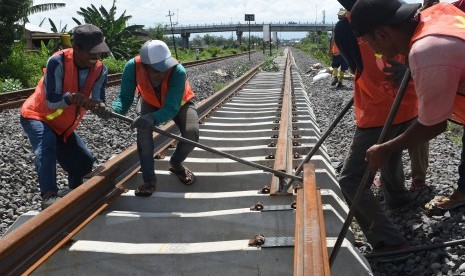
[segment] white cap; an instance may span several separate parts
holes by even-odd
[[[175,60],[174,60],[167,45],[163,41],[159,40],[150,40],[145,42],[141,49],[140,56],[142,63],[149,65],[154,69],[160,72],[166,72],[170,68],[179,63]]]

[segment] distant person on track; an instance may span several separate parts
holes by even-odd
[[[388,62],[384,57],[375,54],[366,42],[356,39],[349,25],[348,17],[337,22],[334,30],[337,45],[342,55],[355,75],[354,82],[354,106],[357,126],[350,149],[341,172],[339,182],[346,200],[350,205],[358,189],[368,164],[364,160],[366,150],[377,142],[398,90],[398,78],[391,75],[395,73],[393,67],[386,72],[385,67],[396,66],[396,71],[402,60]],[[402,157],[402,150],[392,152],[385,165],[381,169],[381,180],[385,198],[384,210],[369,187],[365,188],[355,216],[367,239],[376,252],[381,252],[405,248],[409,246],[406,240],[385,211],[404,208],[413,202],[412,196],[405,187]],[[417,99],[412,81],[408,87],[401,105],[387,136],[392,138],[403,133],[417,118]],[[350,12],[355,0],[341,1],[339,2]]]
[[[386,160],[392,153],[431,139],[445,131],[447,127],[447,120],[451,119],[462,124],[465,124],[465,64],[463,60],[463,54],[465,50],[465,13],[455,6],[461,7],[463,0],[453,4],[447,3],[437,4],[423,10],[420,14],[416,15],[417,4],[405,4],[396,0],[359,0],[355,6],[352,14],[351,23],[358,36],[369,43],[374,50],[389,57],[399,54],[408,56],[409,62],[419,101],[419,113],[418,120],[403,134],[382,144],[373,146],[367,151],[366,155],[372,174],[384,164]],[[459,175],[458,188],[449,196],[438,197],[432,204],[441,209],[448,210],[465,205],[465,150],[462,145],[461,160],[458,170]],[[465,143],[465,133],[461,140]]]
[[[332,74],[333,78],[332,79],[331,86],[335,86],[339,88],[343,86],[343,79],[345,75],[345,73],[348,69],[348,65],[344,59],[341,55],[336,45],[334,38],[334,31],[333,34],[331,38],[331,42],[330,53],[332,60],[331,66],[333,70]],[[347,11],[343,8],[341,8],[337,15],[338,15],[338,19],[341,20],[345,18]]]
[[[73,47],[59,51],[48,60],[44,77],[39,82],[35,91],[24,103],[21,110],[20,122],[30,141],[35,155],[35,167],[38,174],[40,190],[43,200],[41,206],[43,210],[54,203],[59,197],[56,180],[56,161],[68,174],[68,185],[70,189],[76,188],[83,183],[83,176],[91,172],[95,159],[75,130],[80,123],[87,110],[91,109],[100,114],[105,110],[103,102],[105,101],[105,86],[107,78],[107,69],[100,60],[101,53],[108,52],[109,48],[104,41],[103,34],[100,29],[92,25],[80,25],[74,29]]]
[[[141,50],[140,55],[128,61],[124,68],[120,92],[118,98],[113,102],[112,107],[117,114],[126,114],[134,101],[134,92],[136,87],[141,96],[141,116],[135,119],[131,126],[137,129],[137,145],[144,184],[140,185],[136,191],[136,196],[149,196],[155,191],[157,180],[154,170],[154,148],[152,127],[160,125],[173,120],[180,130],[182,137],[195,141],[199,141],[199,130],[198,115],[193,102],[195,95],[188,81],[185,68],[172,57],[169,48],[163,41],[157,40],[146,41]],[[186,185],[194,184],[196,178],[192,171],[181,164],[195,147],[179,141],[170,161],[170,171],[178,177],[180,181]]]

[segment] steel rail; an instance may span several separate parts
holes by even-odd
[[[35,87],[20,90],[2,93],[0,93],[0,111],[15,108],[21,107],[24,102],[28,97],[34,93]],[[240,53],[242,54],[237,54],[196,61],[192,61],[181,63],[185,68],[206,64],[237,57],[248,54],[249,53]],[[122,73],[108,74],[107,87],[118,85],[120,84],[121,80]]]
[[[275,156],[274,171],[284,172],[292,175],[293,150],[292,141],[292,112],[291,73],[290,55],[288,55],[286,60],[284,74],[284,82],[282,90],[282,98],[280,118],[280,123],[277,143],[276,144],[276,151]],[[286,183],[284,178],[276,174],[272,179],[270,187],[270,195],[283,194],[287,194],[286,190],[282,190]]]
[[[51,256],[48,252],[56,250],[55,246],[64,240],[72,238],[72,232],[98,210],[109,201],[109,195],[114,194],[116,189],[121,189],[121,185],[117,186],[120,181],[137,172],[139,159],[136,146],[133,145],[114,158],[101,165],[101,170],[95,175],[83,184],[42,212],[2,238],[0,244],[0,275],[16,275],[37,267],[37,262],[41,263]],[[211,97],[199,103],[199,118],[204,118],[212,109],[221,105],[221,100],[225,100],[237,89],[245,84],[258,70],[260,65],[255,67],[239,79],[216,93]],[[172,143],[171,139],[161,135],[154,134],[155,154],[160,153]],[[165,132],[176,132],[177,128],[172,122],[162,127]]]
[[[341,112],[340,112],[336,118],[325,132],[320,138],[301,163],[300,163],[295,172],[294,175],[299,176],[302,171],[304,164],[308,163],[313,156],[319,149],[326,139],[331,133],[337,125],[342,119],[351,107],[352,107],[353,103],[353,97],[344,107]],[[288,190],[290,188],[294,181],[293,179],[290,179],[286,186],[285,190]]]
[[[218,155],[238,162],[264,171],[272,173],[277,176],[282,177],[287,177],[302,181],[302,178],[297,176],[280,171],[277,171],[266,166],[240,158],[231,154],[217,150],[200,143],[185,138],[181,136],[170,133],[156,127],[152,127],[153,131],[172,139],[203,149],[207,151]],[[128,123],[132,123],[133,119],[116,113],[112,113],[111,117],[119,119]]]
[[[320,192],[316,187],[315,169],[313,164],[305,164],[303,169],[304,175],[303,187],[297,190],[296,223],[296,234],[294,252],[294,276],[317,275],[321,276],[330,275],[330,269],[326,241],[326,237]]]

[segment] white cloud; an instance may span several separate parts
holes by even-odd
[[[277,0],[273,1],[265,0],[230,0],[226,1],[200,0],[117,0],[116,4],[118,17],[126,9],[126,15],[132,16],[129,24],[140,24],[146,27],[153,27],[160,23],[169,24],[168,12],[174,13],[172,20],[182,25],[212,24],[244,22],[244,13],[250,13],[254,14],[257,23],[284,22],[294,21],[299,22],[322,22],[324,10],[326,15],[325,22],[332,23],[337,21],[337,13],[341,5],[335,0]],[[113,1],[109,0],[94,1],[90,0],[68,1],[64,0],[66,7],[51,11],[39,13],[29,17],[31,23],[38,25],[43,18],[52,18],[57,27],[67,25],[68,30],[76,26],[71,17],[83,20],[76,12],[81,7],[86,8],[94,4],[96,8],[103,6],[109,11]],[[36,0],[33,4],[56,2],[61,0]],[[43,24],[44,28],[49,28],[48,19]],[[422,1],[406,0],[410,3],[416,3]],[[451,3],[451,0],[444,0]]]
[[[126,9],[126,15],[131,15],[130,24],[140,24],[150,27],[160,23],[165,24],[169,23],[168,10],[175,14],[172,19],[182,25],[187,25],[238,22],[244,22],[244,13],[253,13],[257,22],[286,22],[290,21],[303,22],[315,22],[316,15],[318,22],[322,22],[322,11],[326,10],[326,23],[334,22],[337,20],[336,14],[341,5],[335,0],[326,0],[322,1],[314,0],[306,1],[302,0],[290,1],[277,0],[273,1],[263,0],[250,1],[246,0],[213,1],[209,0],[178,0],[170,1],[150,0],[146,1],[136,0],[120,0],[116,2],[118,16]],[[86,0],[78,1],[63,1],[67,7],[31,15],[29,18],[32,24],[39,24],[43,18],[51,18],[58,25],[68,25],[68,29],[76,25],[71,17],[83,20],[76,12],[81,7],[86,8],[93,4],[98,8],[102,5],[109,11],[113,0],[92,1]],[[36,0],[33,4],[59,2],[59,0],[50,1]],[[48,20],[42,25],[48,27]]]

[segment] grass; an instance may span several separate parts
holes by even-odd
[[[460,125],[455,123],[449,122],[448,121],[447,131],[445,135],[457,145],[461,147],[462,145],[463,126]]]
[[[215,91],[218,91],[225,87],[227,84],[222,82],[215,82],[213,86],[214,86]]]

